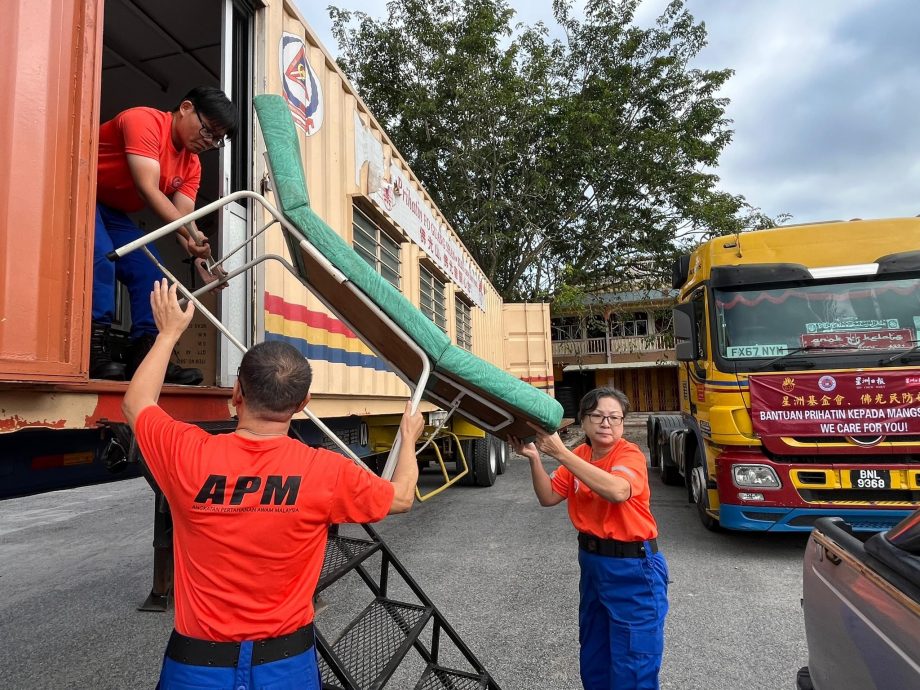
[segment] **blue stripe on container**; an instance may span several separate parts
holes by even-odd
[[[275,341],[286,342],[300,351],[307,359],[324,361],[371,369],[384,372],[390,372],[389,367],[379,357],[362,353],[350,352],[340,348],[332,348],[325,345],[312,344],[303,339],[265,331],[265,341]]]

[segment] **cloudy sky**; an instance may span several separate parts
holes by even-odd
[[[920,215],[920,3],[916,0],[687,0],[691,12],[708,27],[709,44],[700,55],[698,66],[713,69],[729,67],[736,72],[721,93],[732,100],[727,113],[734,122],[735,139],[724,152],[718,172],[723,190],[744,196],[771,216],[790,212],[793,222]],[[327,5],[362,11],[379,18],[385,16],[384,0],[296,0],[303,14],[333,55],[338,48],[331,34]],[[539,21],[554,27],[550,0],[510,0],[518,21],[529,24]],[[653,22],[668,0],[644,0],[636,19],[644,25]]]

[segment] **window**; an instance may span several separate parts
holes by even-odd
[[[470,306],[461,299],[455,297],[456,324],[457,342],[458,346],[469,351],[472,351],[471,314]]]
[[[853,352],[878,359],[881,352],[908,349],[917,342],[920,331],[920,282],[915,278],[901,278],[882,275],[873,280],[851,279],[805,285],[775,286],[732,286],[714,291],[717,345],[721,356],[731,359],[774,358],[803,348],[815,355],[827,354],[832,350]]]
[[[353,238],[354,250],[378,273],[395,287],[400,289],[400,245],[383,231],[364,214],[356,208],[353,208]]]
[[[583,331],[581,321],[578,317],[568,316],[556,317],[551,318],[552,339],[557,341],[566,340],[577,340],[582,338]]]
[[[611,332],[613,336],[622,337],[648,336],[648,315],[644,312],[615,315],[611,317]]]
[[[439,327],[446,332],[446,314],[445,283],[439,280],[428,270],[424,266],[420,266],[420,310]]]

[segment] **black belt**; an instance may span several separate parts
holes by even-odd
[[[176,661],[191,665],[221,667],[237,667],[241,642],[217,642],[188,637],[173,630],[166,651],[167,656]],[[278,661],[305,652],[314,645],[314,635],[313,624],[311,623],[290,634],[274,638],[253,641],[252,666]]]
[[[579,532],[578,537],[579,547],[587,552],[609,557],[628,558],[643,558],[650,554],[658,553],[657,540],[653,538],[646,541],[629,542],[612,539],[603,539],[590,534]]]

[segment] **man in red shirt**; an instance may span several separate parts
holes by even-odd
[[[313,641],[313,597],[322,566],[329,524],[374,522],[411,508],[418,474],[414,445],[425,425],[421,415],[407,407],[400,426],[403,441],[392,481],[385,481],[337,453],[309,447],[287,436],[292,415],[308,404],[311,373],[308,361],[290,344],[272,341],[256,345],[244,356],[232,397],[239,418],[235,433],[213,436],[194,426],[174,420],[156,404],[172,349],[193,315],[193,305],[180,309],[175,288],[164,281],[155,285],[150,300],[159,335],[135,374],[124,397],[123,411],[135,434],[145,463],[171,505],[174,529],[175,573],[175,625],[161,669],[160,688],[220,687],[312,690],[321,688]]]
[[[129,378],[153,343],[157,332],[149,306],[149,287],[163,275],[142,251],[135,252],[114,262],[106,258],[109,252],[142,236],[144,232],[126,215],[149,207],[166,225],[194,210],[201,172],[198,155],[206,150],[222,147],[226,137],[233,136],[239,123],[235,107],[219,89],[199,86],[188,93],[171,113],[143,107],[125,110],[100,126],[95,227],[93,296],[90,377],[117,380]],[[132,327],[128,367],[113,361],[107,345],[108,333],[114,316],[116,279],[126,285],[130,296]],[[177,239],[191,257],[209,258],[211,251],[203,235],[191,221],[177,231]],[[202,382],[201,370],[183,368],[171,363],[165,375],[168,383],[195,385]],[[149,249],[160,258],[152,244]]]

